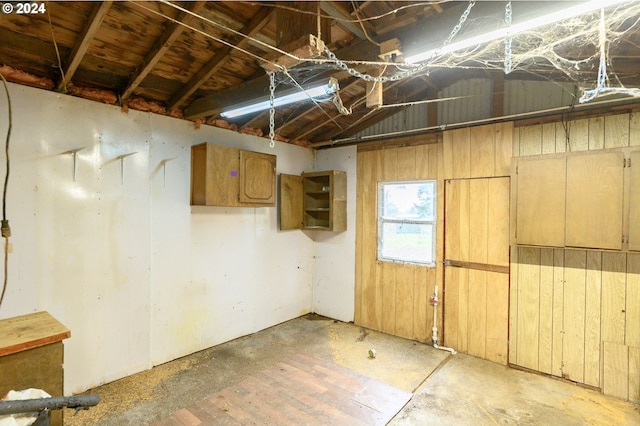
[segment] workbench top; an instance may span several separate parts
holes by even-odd
[[[70,330],[45,311],[34,313],[0,320],[0,356],[4,356],[57,342],[70,337]]]

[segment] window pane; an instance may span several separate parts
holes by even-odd
[[[417,183],[398,183],[384,184],[382,191],[382,214],[385,219],[406,220],[422,220],[431,221],[435,220],[435,182],[419,182]]]
[[[427,224],[387,223],[382,223],[379,257],[383,259],[432,264],[434,263],[434,245],[433,224]]]

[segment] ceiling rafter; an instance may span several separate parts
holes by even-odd
[[[211,59],[170,99],[166,107],[170,111],[176,110],[186,100],[203,84],[208,80],[222,67],[229,58],[232,48],[226,45],[219,49]],[[245,37],[235,36],[229,42],[239,48],[243,48],[250,41],[249,37],[255,36],[271,19],[273,15],[273,9],[269,8],[261,8],[250,21],[240,32],[245,34]]]
[[[276,129],[276,133],[280,133],[284,129],[294,124],[299,120],[303,118],[307,115],[312,112],[316,109],[316,104],[306,109],[300,113],[295,117],[283,123],[280,127]],[[347,91],[355,86],[361,84],[361,79],[353,79],[349,82],[345,86],[340,89],[341,90]]]
[[[361,121],[357,121],[346,129],[342,129],[331,132],[327,138],[329,140],[333,139],[347,131],[349,131],[349,136],[356,134],[366,129],[375,123],[382,121],[404,109],[408,108],[408,106],[395,108],[380,108],[367,118]],[[413,98],[414,101],[422,99],[426,96],[430,89],[430,86],[423,86],[415,90],[413,90],[405,95],[409,98]]]
[[[66,93],[67,86],[78,68],[95,34],[101,25],[113,2],[111,1],[104,1],[95,5],[90,16],[69,57],[68,63],[56,88],[57,91]]]
[[[298,113],[292,118],[288,120],[281,126],[274,131],[278,134],[283,128],[287,127],[301,119],[306,115],[316,110],[316,108],[321,108],[321,104],[312,103],[313,105],[299,113]],[[255,123],[259,123],[270,111],[266,110],[252,117],[245,122],[240,125],[239,124],[239,128],[252,127]],[[346,84],[348,85],[340,90],[347,90],[360,80],[356,79],[351,79],[353,80]],[[324,73],[316,79],[320,81],[330,76],[330,73]]]
[[[180,12],[176,19],[177,22],[173,22],[156,42],[151,50],[148,52],[143,61],[132,75],[126,87],[120,96],[121,100],[125,100],[129,98],[133,92],[142,82],[173,44],[186,28],[183,24],[188,24],[196,18],[186,12]],[[203,8],[207,1],[198,1],[190,4],[189,9],[191,13],[196,14]]]
[[[310,134],[314,133],[317,130],[325,126],[330,125],[331,122],[335,124],[335,120],[343,116],[338,113],[331,118],[320,123],[316,125],[311,128],[301,130],[301,134],[296,139],[303,139]],[[366,103],[366,98],[361,98],[349,107],[353,110],[357,108]],[[395,81],[394,83],[383,85],[383,92],[389,90],[394,87],[400,84],[400,81]],[[341,132],[343,129],[340,129]]]
[[[350,21],[353,19],[349,14],[334,1],[320,1],[320,7],[323,11],[336,19],[336,25],[351,33],[363,41],[368,38],[360,26]]]

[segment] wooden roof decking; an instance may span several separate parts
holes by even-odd
[[[30,14],[7,13],[0,15],[0,69],[9,80],[116,104],[221,125],[253,128],[257,134],[269,134],[269,113],[265,112],[224,122],[218,116],[222,108],[268,92],[268,79],[264,67],[268,59],[283,54],[283,48],[300,34],[318,35],[336,56],[360,72],[376,76],[396,68],[393,64],[385,65],[379,57],[381,43],[397,37],[408,49],[425,40],[440,44],[459,20],[468,3],[452,1],[435,2],[379,1],[350,2],[340,1],[301,2],[173,1],[45,2],[46,12]],[[368,83],[325,60],[300,62],[286,71],[300,84],[331,76],[339,80],[340,98],[351,114],[342,116],[331,102],[315,103],[307,102],[278,108],[275,125],[278,138],[297,143],[315,143],[352,135],[400,110],[367,108],[364,101]],[[497,73],[471,62],[470,67],[430,69],[417,76],[383,84],[385,104],[425,99],[455,81],[472,76],[494,77]],[[636,16],[631,16],[625,23],[631,30],[609,43],[609,65],[626,85],[640,85],[640,31]],[[534,64],[529,71],[517,70],[506,78],[545,78],[564,81],[570,78],[548,65]],[[504,9],[504,2],[478,2],[474,9],[488,16]],[[587,43],[584,48],[572,50],[570,45],[563,46],[570,54],[594,56],[596,47]],[[296,86],[280,74],[278,89]],[[595,80],[597,68],[581,70]],[[206,99],[213,100],[214,106],[200,108]]]

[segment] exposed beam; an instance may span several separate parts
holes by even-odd
[[[440,6],[438,2],[434,1],[433,1],[428,4],[438,13],[442,13],[443,11],[442,7]]]
[[[281,130],[291,125],[301,119],[306,115],[314,111],[319,107],[322,108],[322,104],[311,103],[311,106],[298,113],[292,118],[288,120],[275,130],[275,134],[280,134]],[[257,123],[264,119],[264,117],[269,114],[269,110],[266,110],[254,116],[245,122],[238,126],[239,128],[252,127]],[[347,90],[352,87],[356,84],[358,84],[362,81],[357,79],[353,79],[344,87],[339,90]],[[323,73],[323,76],[318,78],[318,81],[321,81],[325,76]]]
[[[300,130],[302,133],[295,138],[302,140],[308,135],[323,127],[337,119],[341,117],[341,114],[335,114],[330,118],[321,122],[310,128]],[[350,106],[354,109],[361,105],[365,102],[365,98],[362,98]]]
[[[336,24],[357,37],[362,40],[366,40],[367,36],[358,24],[351,22],[353,19],[349,14],[344,11],[340,5],[343,2],[327,1],[321,1],[320,6],[323,11],[336,19]]]
[[[232,47],[225,45],[217,51],[213,57],[169,100],[167,107],[169,111],[175,110],[199,88],[203,84],[213,76],[226,62],[229,58]],[[236,36],[230,40],[230,44],[240,48],[244,47],[249,41],[249,37],[255,36],[270,20],[273,14],[273,9],[266,7],[261,7],[256,14],[245,27],[239,31],[247,36],[246,37]],[[198,118],[210,115],[205,109],[197,111],[190,107],[191,113],[191,117]]]
[[[218,114],[226,106],[258,98],[264,95],[268,95],[269,80],[260,68],[261,77],[254,80],[248,80],[240,86],[219,91],[210,95],[204,96],[193,101],[183,112],[185,118],[190,119],[213,116]],[[337,57],[346,60],[356,59],[367,60],[376,60],[378,51],[377,47],[366,41],[357,40],[355,43],[347,47],[336,52]]]
[[[288,120],[279,127],[276,131],[278,134],[284,129],[290,126],[308,114],[316,110],[316,104],[310,107],[298,114],[292,119]],[[353,87],[362,83],[362,80],[358,79],[354,79],[345,86],[340,88],[340,90],[347,91]]]
[[[135,73],[133,73],[126,87],[120,96],[121,100],[125,100],[129,98],[133,92],[142,82],[186,28],[183,24],[188,24],[196,18],[194,16],[185,12],[180,12],[176,18],[177,22],[173,22],[156,42],[152,49],[146,55],[143,61],[138,67]],[[208,2],[204,1],[190,3],[190,12],[197,14],[204,6]]]
[[[92,12],[69,57],[68,63],[61,80],[58,84],[56,89],[60,92],[66,92],[66,86],[71,80],[73,76],[80,64],[95,34],[99,28],[113,2],[111,1],[105,1],[95,5]]]
[[[397,113],[402,109],[406,109],[407,107],[401,108],[388,108],[380,109],[372,114],[364,120],[357,122],[345,129],[338,129],[330,133],[327,139],[332,139],[343,134],[348,131],[350,136],[363,130],[378,122],[383,120]],[[422,86],[418,89],[411,90],[410,92],[403,95],[410,99],[417,100],[424,98],[430,89],[427,85],[427,87]]]
[[[341,114],[336,114],[330,119],[324,121],[314,126],[303,131],[296,139],[304,139],[307,135],[311,134],[342,116]],[[357,101],[351,105],[351,109],[354,110],[365,103],[366,99],[364,96]],[[396,81],[389,84],[384,84],[384,91],[390,90],[391,88],[395,87],[400,84],[400,81]],[[344,130],[340,129],[336,132],[339,134]]]
[[[240,101],[257,98],[269,95],[269,80],[265,74],[259,78],[245,82],[240,85],[219,91],[211,95],[199,98],[192,102],[183,112],[185,119],[192,119],[218,115],[223,108],[230,104],[230,100],[236,99]]]

